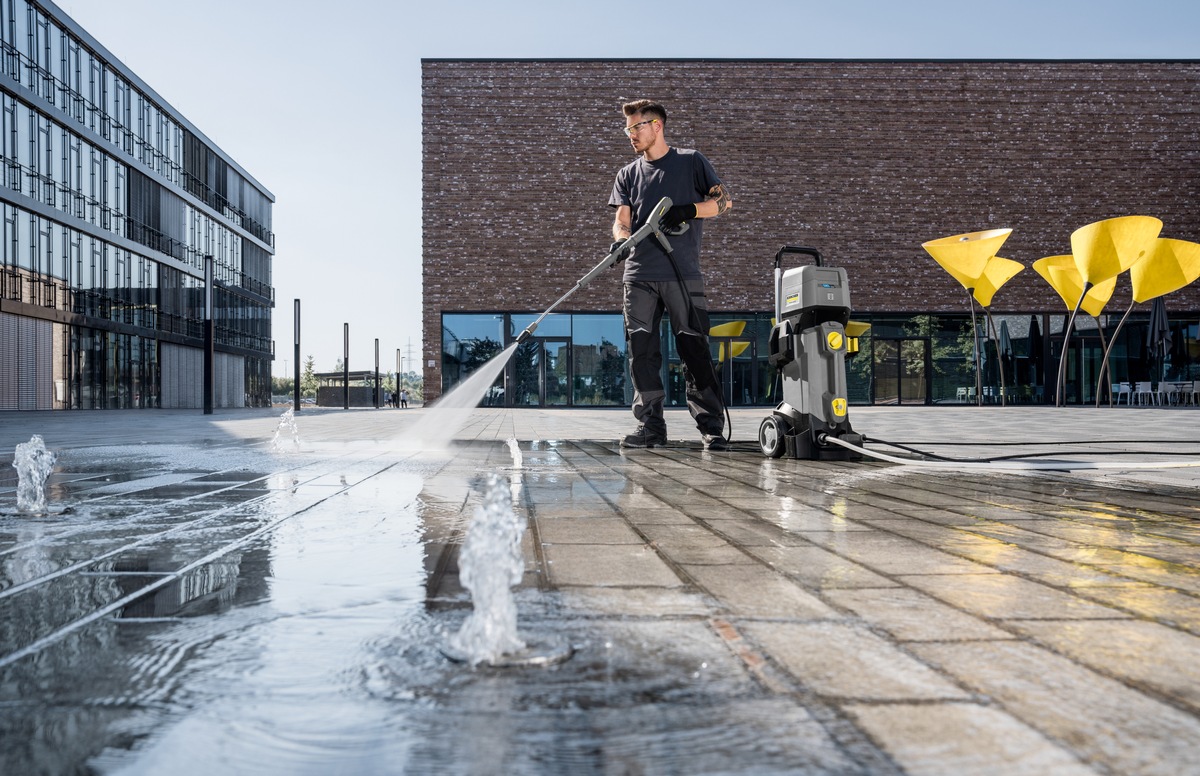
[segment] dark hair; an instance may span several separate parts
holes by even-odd
[[[623,104],[622,109],[625,116],[631,116],[637,114],[649,114],[659,119],[661,123],[665,125],[667,117],[666,111],[662,104],[646,99],[641,99]]]

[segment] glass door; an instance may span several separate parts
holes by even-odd
[[[1063,397],[1064,404],[1091,404],[1096,402],[1096,390],[1100,367],[1103,360],[1103,350],[1098,337],[1081,336],[1077,331],[1071,338],[1066,361],[1066,379]],[[1052,352],[1056,360],[1061,355],[1062,337],[1058,336],[1053,341]],[[1107,393],[1105,387],[1101,386],[1102,398],[1107,401]]]
[[[930,370],[930,348],[928,338],[909,339],[872,337],[872,346],[874,374],[873,389],[873,404],[928,404],[928,377]]]
[[[566,406],[570,404],[570,342],[568,338],[553,338],[533,337],[520,345],[515,355],[515,389],[512,406]]]
[[[756,348],[753,340],[733,337],[710,337],[710,347],[712,360],[717,372],[726,406],[751,406],[756,403],[757,391]]]
[[[547,339],[542,340],[542,350],[541,371],[539,375],[540,385],[540,406],[566,406],[570,404],[571,393],[570,372],[570,341],[566,339]]]

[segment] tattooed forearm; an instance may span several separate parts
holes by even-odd
[[[630,237],[632,233],[632,212],[630,206],[620,206],[617,211],[612,228],[613,240],[624,240]]]
[[[719,215],[726,212],[732,208],[732,201],[726,189],[721,183],[710,189],[708,199],[715,202],[717,206],[716,214]]]

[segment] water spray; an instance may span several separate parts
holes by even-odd
[[[43,438],[35,433],[28,442],[18,444],[15,449],[15,456],[12,466],[18,471],[17,508],[20,513],[43,514],[47,512],[47,505],[45,491],[45,482],[52,470],[56,459],[56,454],[46,449]]]
[[[459,573],[463,586],[471,593],[473,609],[459,630],[448,638],[440,650],[453,661],[469,663],[472,667],[482,664],[494,667],[549,665],[567,660],[573,653],[573,648],[567,643],[544,645],[526,642],[517,631],[517,607],[511,588],[521,582],[526,567],[520,543],[526,527],[525,518],[514,511],[510,487],[499,475],[491,474],[488,478],[484,503],[476,509],[459,555]]]
[[[273,437],[271,445],[272,449],[276,451],[282,451],[285,446],[283,441],[285,433],[290,434],[293,449],[300,450],[300,441],[293,408],[288,408],[281,416]]]

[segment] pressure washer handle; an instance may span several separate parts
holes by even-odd
[[[798,246],[782,246],[775,256],[775,268],[778,269],[785,254],[800,254],[810,256],[814,258],[816,266],[823,267],[823,258],[820,252],[814,248]]]
[[[663,235],[661,224],[662,218],[672,206],[671,198],[664,197],[656,205],[649,220],[602,260],[599,264],[580,279],[570,293],[584,286],[605,270],[616,264],[621,255],[633,249],[638,244],[652,234],[657,238],[667,252],[671,250],[669,243]]]
[[[516,343],[523,343],[531,337],[542,320],[560,304],[604,271],[616,264],[622,254],[633,249],[640,242],[653,234],[669,254],[671,247],[663,233],[661,219],[672,206],[671,198],[664,197],[656,204],[648,221],[602,260],[591,270],[580,279],[576,284],[545,311],[517,337]],[[685,229],[673,230],[672,234],[682,234]]]

